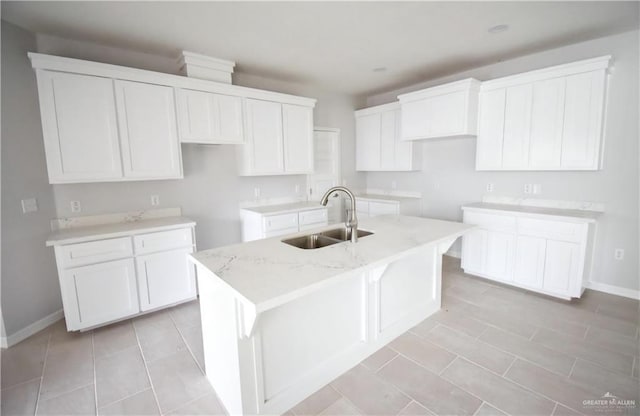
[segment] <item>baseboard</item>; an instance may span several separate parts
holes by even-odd
[[[1,348],[8,348],[18,343],[36,333],[42,330],[63,318],[64,314],[62,309],[61,309],[45,317],[10,335],[0,339]]]
[[[586,283],[586,287],[593,290],[624,297],[630,298],[636,300],[640,300],[640,291],[636,290],[629,289],[603,283],[590,281]]]

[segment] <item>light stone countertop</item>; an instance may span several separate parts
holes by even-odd
[[[104,224],[66,229],[55,231],[49,235],[46,241],[46,246],[62,245],[90,241],[98,239],[113,238],[138,234],[141,232],[150,232],[167,230],[191,226],[195,226],[195,222],[187,217],[166,217],[110,224]]]
[[[602,213],[597,211],[581,210],[557,208],[538,207],[522,205],[501,204],[481,202],[466,204],[462,206],[462,210],[488,210],[508,213],[511,214],[523,214],[528,216],[532,215],[548,217],[558,217],[584,221],[589,222],[595,222]]]
[[[285,213],[302,211],[318,209],[326,209],[326,207],[321,205],[318,201],[300,201],[302,202],[297,202],[273,205],[266,205],[251,207],[245,207],[241,209],[261,214],[283,214]]]
[[[419,201],[420,199],[419,197],[415,197],[397,196],[391,195],[369,194],[357,194],[356,197],[359,198],[368,200],[389,201]]]
[[[389,263],[428,244],[435,244],[457,238],[475,226],[462,223],[415,217],[387,215],[360,220],[359,228],[375,234],[360,238],[357,243],[345,242],[317,249],[305,250],[283,243],[281,240],[322,230],[337,228],[336,224],[295,234],[265,239],[198,252],[190,256],[196,264],[209,270],[235,291],[241,301],[255,307],[257,313],[270,309],[322,288],[333,280]]]

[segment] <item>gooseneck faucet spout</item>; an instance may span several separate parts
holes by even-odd
[[[351,208],[348,214],[347,219],[345,224],[351,235],[351,242],[356,243],[358,240],[357,231],[357,227],[358,223],[356,213],[356,199],[353,193],[347,188],[343,186],[335,186],[326,191],[324,195],[321,199],[321,204],[326,207],[330,195],[336,192],[340,191],[345,193],[350,198],[351,202]]]

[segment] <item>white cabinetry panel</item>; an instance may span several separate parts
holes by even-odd
[[[401,136],[403,140],[418,140],[422,139],[476,135],[477,129],[478,91],[481,82],[477,80],[471,78],[401,95],[398,98],[401,105],[401,119],[402,131]]]
[[[381,154],[380,150],[381,138],[381,114],[371,114],[362,116],[356,117],[356,170],[363,171],[371,171],[379,169],[381,161]]]
[[[552,168],[560,165],[563,128],[565,81],[562,77],[553,79],[533,83],[529,156],[529,166],[534,169],[541,168]]]
[[[498,89],[480,93],[479,125],[478,130],[476,161],[477,169],[484,170],[499,169],[502,165],[505,115],[505,109],[506,89]]]
[[[267,101],[249,99],[246,101],[247,117],[247,144],[250,162],[250,169],[253,174],[275,174],[283,172],[284,168],[283,149],[282,107],[281,104]]]
[[[506,90],[506,97],[504,127],[503,154],[502,167],[506,169],[516,168],[528,165],[528,157],[530,126],[532,87],[529,83],[521,86],[511,87]]]
[[[604,117],[606,73],[610,56],[601,57],[484,82],[480,91],[479,132],[477,147],[476,170],[599,170]]]
[[[483,229],[475,229],[464,234],[462,241],[462,268],[467,272],[474,272],[483,274],[486,268],[486,257],[488,237],[488,232]]]
[[[480,227],[463,236],[462,253],[462,267],[466,272],[502,282],[509,282],[513,285],[567,299],[581,296],[583,288],[590,272],[587,267],[591,254],[588,248],[592,245],[594,231],[591,220],[586,220],[575,217],[567,219],[553,215],[547,220],[536,214],[528,214],[520,212],[493,214],[491,209],[476,209],[466,208],[464,212],[464,222]]]
[[[64,296],[69,303],[65,302],[65,307],[70,304],[69,310],[65,309],[65,314],[70,314],[70,318],[78,323],[82,327],[88,327],[128,316],[139,312],[139,306],[136,285],[136,275],[133,259],[120,260],[75,268],[66,270],[63,275],[65,292]]]
[[[39,70],[37,72],[42,124],[49,178],[49,183],[85,182],[122,179],[122,169],[113,84],[113,80],[106,78]]]
[[[493,276],[500,280],[508,281],[513,279],[513,266],[515,250],[515,234],[490,231],[487,236],[487,248],[486,273]]]
[[[397,103],[393,103],[359,110],[355,112],[356,122],[356,170],[363,171],[407,171],[419,169],[421,164],[421,153],[418,144],[402,140],[401,114]]]
[[[284,163],[285,171],[290,174],[299,173],[301,174],[313,172],[313,108],[294,105],[282,104],[283,130],[284,152]]]
[[[176,114],[173,88],[164,86],[125,81],[116,81],[116,92],[118,112],[122,143],[123,164],[126,177],[141,179],[181,178],[182,174],[180,149],[177,135]]]
[[[244,139],[243,130],[243,121],[242,98],[238,97],[211,93],[209,92],[184,89],[177,89],[178,119],[181,142],[208,144],[243,143]]]
[[[525,236],[518,236],[517,241],[517,247],[515,263],[514,281],[524,286],[536,288],[542,287],[544,272],[545,261],[546,241],[544,238]]]
[[[566,77],[566,93],[564,115],[564,126],[562,146],[562,166],[568,169],[592,169],[597,168],[599,161],[599,151],[602,132],[602,124],[604,103],[605,81],[605,74],[603,70]]]
[[[187,256],[194,251],[192,247],[181,249],[140,256],[136,260],[139,279],[140,297],[140,306],[142,311],[150,310],[196,296],[196,290],[194,265],[190,263]]]
[[[579,269],[578,265],[579,257],[579,244],[549,240],[547,242],[547,251],[545,259],[545,267],[543,289],[555,292],[565,292],[569,291],[571,282],[578,278]]]

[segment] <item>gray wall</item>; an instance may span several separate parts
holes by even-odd
[[[48,184],[35,80],[26,52],[35,50],[35,38],[32,34],[2,20],[1,39],[2,75],[1,79],[2,139],[1,174],[2,181],[1,280],[2,317],[9,335],[62,308],[53,250],[43,244],[49,232],[49,220],[56,216],[52,187]],[[36,197],[40,211],[34,213],[22,214],[21,199]]]
[[[367,187],[389,189],[393,180],[399,189],[423,192],[423,216],[461,221],[461,204],[482,200],[488,182],[494,184],[494,196],[524,197],[523,188],[526,183],[542,184],[542,193],[531,197],[546,199],[599,202],[604,203],[606,212],[600,220],[595,252],[594,281],[635,290],[639,290],[638,253],[639,175],[638,166],[639,138],[638,119],[639,65],[639,32],[632,31],[530,55],[498,63],[367,98],[367,106],[395,101],[398,94],[469,77],[485,80],[545,67],[608,54],[613,55],[613,67],[611,71],[605,132],[604,169],[596,172],[475,172],[475,139],[456,139],[427,141],[422,143],[424,156],[422,171],[413,173],[367,173]],[[621,261],[614,260],[614,248],[625,248],[625,259]]]

